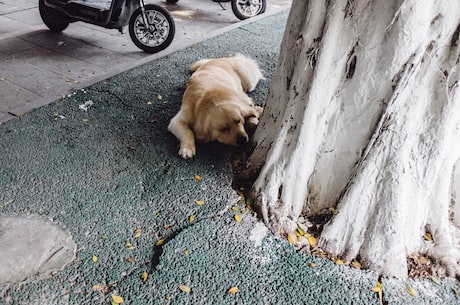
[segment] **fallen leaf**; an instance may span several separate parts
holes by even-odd
[[[147,105],[152,105],[152,102],[151,101],[147,101]]]
[[[173,226],[171,225],[164,225],[163,228],[165,229],[169,229]]]
[[[422,256],[419,256],[421,257],[417,257],[419,258],[417,259],[420,264],[424,265],[428,263],[429,261],[428,259]]]
[[[148,278],[148,273],[147,271],[143,271],[142,275],[141,273],[141,278],[143,282],[146,282]]]
[[[434,276],[432,276],[431,279],[434,283],[438,285],[442,285],[442,283],[439,278],[438,278]]]
[[[232,211],[239,212],[241,211],[241,208],[239,207],[232,207]]]
[[[108,239],[108,235],[105,234],[100,237],[103,239]]]
[[[314,236],[310,234],[306,234],[305,236],[307,239],[310,245],[313,247],[317,245],[317,241],[315,237]]]
[[[142,228],[137,228],[135,231],[134,238],[139,238],[141,236]]]
[[[97,284],[92,287],[93,291],[97,291],[101,289],[102,287],[99,285]]]
[[[305,230],[300,227],[298,227],[295,232],[298,236],[304,236],[305,234]]]
[[[194,178],[196,181],[201,181],[202,180],[201,176],[197,175],[195,175]]]
[[[411,296],[416,297],[417,297],[418,294],[413,287],[409,286],[408,285],[407,290],[408,292]]]
[[[191,292],[191,288],[185,285],[180,285],[179,288],[180,290],[186,293],[190,293]]]
[[[133,250],[135,248],[130,242],[126,242],[125,245],[125,247],[129,249],[129,250]]]
[[[96,255],[93,255],[92,258],[92,260],[94,263],[97,262],[98,258]]]
[[[295,245],[297,243],[297,239],[296,235],[292,233],[288,233],[288,236],[287,237],[290,244]]]
[[[383,304],[383,291],[382,284],[378,281],[377,280],[376,286],[372,288],[371,287],[371,292],[372,291],[378,294],[378,297],[381,304]]]
[[[346,262],[340,259],[336,259],[334,262],[337,264],[342,265]]]
[[[240,221],[241,223],[242,218],[243,217],[239,214],[235,214],[234,217],[235,221],[239,223]]]
[[[164,244],[165,240],[166,239],[160,239],[154,244],[157,246],[162,246]]]
[[[195,200],[195,202],[198,206],[202,206],[206,203],[202,200]]]
[[[312,262],[310,262],[309,265],[309,267],[313,268],[316,267],[316,264]]]
[[[157,99],[160,100],[162,100],[163,97],[161,95],[157,95]]]
[[[127,257],[126,256],[125,261],[132,263],[135,262],[135,259],[132,257]]]
[[[359,261],[354,260],[354,262],[353,260],[351,264],[354,268],[358,269],[361,269],[362,267],[361,263],[357,262]]]
[[[85,123],[89,122],[89,119],[83,118],[80,120]]]
[[[233,294],[237,293],[239,289],[237,288],[239,287],[233,286],[235,287],[231,287],[228,291],[229,294]]]
[[[431,234],[427,232],[427,234],[426,232],[423,236],[423,238],[428,241],[433,241]]]
[[[189,216],[189,222],[193,222],[195,219],[195,215],[193,214]]]
[[[189,254],[189,251],[185,249],[183,252],[186,256],[187,255]]]
[[[113,295],[112,296],[112,301],[116,303],[116,304],[120,304],[124,302],[124,300],[121,296]]]

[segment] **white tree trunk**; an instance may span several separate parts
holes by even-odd
[[[446,264],[449,274],[459,273],[460,181],[460,67],[460,0],[419,1],[415,0],[328,0],[294,0],[282,44],[279,66],[274,76],[263,117],[254,137],[255,148],[248,161],[245,175],[258,177],[253,186],[252,195],[264,221],[275,233],[282,227],[289,232],[297,227],[296,221],[300,215],[312,215],[330,207],[336,207],[336,213],[325,226],[320,238],[320,246],[331,253],[349,260],[359,257],[364,265],[386,275],[405,277],[407,273],[406,257],[410,252],[428,252]],[[427,232],[433,234],[435,246],[431,248],[421,237]]]

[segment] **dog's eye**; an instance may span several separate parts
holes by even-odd
[[[236,125],[240,124],[241,120],[239,119],[235,119],[234,122]]]
[[[230,131],[231,127],[228,125],[226,125],[226,126],[219,129],[221,132],[225,133]]]

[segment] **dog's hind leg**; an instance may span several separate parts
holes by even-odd
[[[186,122],[181,117],[179,112],[171,121],[168,126],[168,130],[177,137],[180,142],[179,147],[179,151],[178,153],[182,158],[187,159],[194,157],[196,153],[195,139],[192,131]]]

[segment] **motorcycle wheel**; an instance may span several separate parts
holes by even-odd
[[[153,4],[144,5],[147,25],[144,22],[142,12],[142,8],[138,8],[132,15],[129,22],[129,34],[134,44],[145,52],[150,53],[156,53],[163,50],[169,46],[173,40],[175,33],[175,24],[173,19],[169,12],[161,6]]]
[[[53,32],[60,32],[67,28],[70,22],[68,17],[64,14],[53,8],[46,6],[43,0],[39,0],[39,12],[42,19],[45,25]]]
[[[242,20],[250,18],[262,13],[264,13],[266,9],[266,0],[232,0],[231,3],[232,10],[236,17]]]

